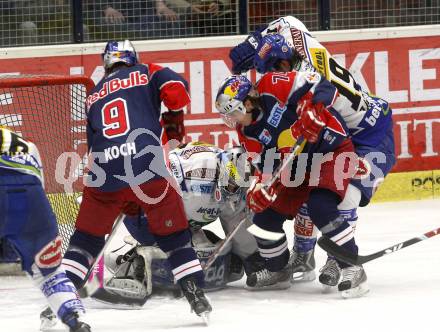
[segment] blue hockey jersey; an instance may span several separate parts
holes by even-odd
[[[86,101],[87,111],[87,139],[93,162],[89,162],[90,174],[87,185],[98,188],[104,191],[113,191],[126,187],[131,184],[137,185],[159,177],[169,176],[165,165],[161,142],[162,128],[160,122],[162,101],[170,111],[180,110],[190,102],[187,83],[181,76],[169,69],[153,64],[140,64],[129,67],[121,67],[100,81],[91,92]]]

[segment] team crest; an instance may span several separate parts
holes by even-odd
[[[312,84],[317,83],[319,82],[321,78],[320,74],[315,72],[316,73],[312,72],[311,73],[307,73],[305,76],[305,80],[308,82]]]
[[[353,179],[363,179],[368,178],[371,172],[371,166],[369,162],[365,159],[360,157],[358,157],[358,164],[356,169],[356,173],[354,174]]]

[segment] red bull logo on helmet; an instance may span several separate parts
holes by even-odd
[[[224,93],[225,94],[232,98],[233,98],[238,94],[239,90],[240,82],[237,80],[236,80],[231,84],[229,85],[225,88]]]

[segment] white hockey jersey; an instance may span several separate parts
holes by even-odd
[[[0,127],[0,169],[6,169],[35,176],[43,183],[43,173],[42,164],[39,152],[35,144],[29,141],[24,139],[18,134],[4,127]]]
[[[305,71],[318,71],[337,88],[340,95],[335,102],[333,106],[343,117],[351,133],[353,142],[357,145],[362,145],[375,146],[381,142],[382,138],[386,131],[392,124],[390,108],[385,100],[369,94],[369,92],[358,84],[351,73],[337,62],[323,45],[313,37],[302,22],[292,16],[286,16],[273,21],[269,23],[266,29],[261,32],[262,36],[272,33],[278,33],[282,35],[290,46],[295,49],[303,60],[296,70]]]
[[[212,145],[196,142],[186,144],[183,148],[179,148],[172,150],[169,154],[169,163],[172,174],[177,180],[182,191],[182,197],[186,214],[192,229],[194,231],[219,219],[226,235],[231,232],[240,221],[245,218],[247,213],[245,197],[245,191],[243,190],[241,195],[229,196],[223,194],[218,185],[218,169],[217,167],[219,159],[225,151]],[[249,221],[247,225],[243,225],[232,240],[232,251],[240,257],[245,258],[256,251],[257,247],[255,239],[246,230],[247,226],[251,225],[251,217],[248,216]]]

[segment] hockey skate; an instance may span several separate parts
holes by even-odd
[[[351,298],[360,297],[367,293],[369,289],[366,283],[367,277],[365,272],[362,266],[349,266],[349,267],[342,269],[342,279],[338,286],[338,290],[340,291],[343,298]]]
[[[282,270],[275,272],[270,271],[265,268],[259,271],[255,272],[251,274],[247,277],[245,289],[254,291],[265,290],[274,290],[287,289],[290,287],[291,269],[290,264],[287,264]]]
[[[212,308],[202,289],[197,286],[193,277],[189,277],[181,280],[180,283],[184,295],[188,301],[191,307],[191,311],[193,311],[199,316],[201,317],[207,326],[209,322],[209,314],[212,310]]]
[[[334,287],[338,285],[341,275],[341,270],[336,260],[332,257],[328,257],[326,263],[320,270],[319,281],[323,286],[323,291],[326,292],[330,291],[332,287]]]
[[[289,260],[292,267],[291,283],[298,282],[304,282],[311,281],[315,280],[316,276],[314,269],[316,265],[314,255],[314,251],[313,249],[305,253],[300,253],[293,249]]]
[[[69,328],[69,332],[91,332],[91,327],[87,324],[83,322],[79,321],[79,317],[77,313],[75,312],[71,314],[70,314],[63,318],[63,323],[67,325]]]
[[[41,331],[45,331],[50,329],[56,325],[58,320],[57,321],[57,316],[53,313],[52,309],[48,306],[40,313],[40,329]]]

